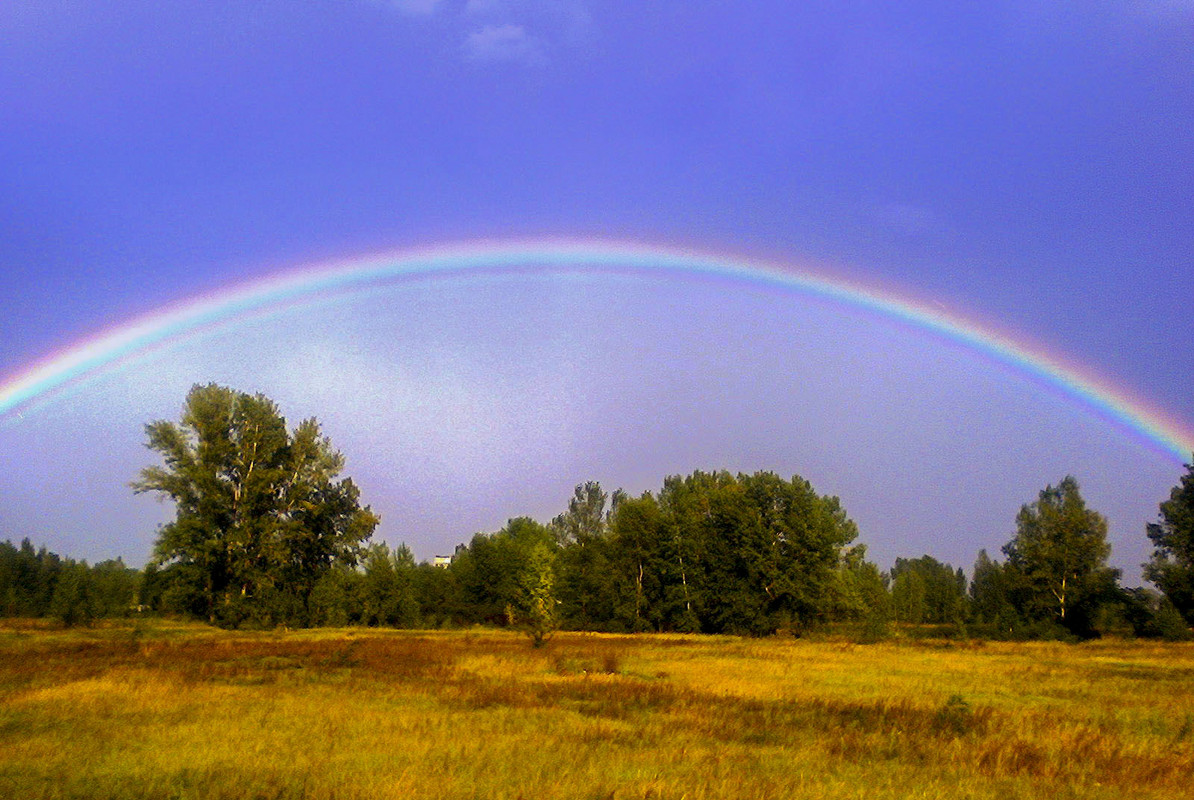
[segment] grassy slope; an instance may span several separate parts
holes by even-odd
[[[118,627],[62,632],[10,625],[0,631],[0,797],[354,798],[748,798],[809,797],[1173,798],[1190,791],[1194,765],[1194,646],[1139,643],[949,645],[930,641],[857,646],[838,641],[562,634],[538,651],[517,635],[488,631],[434,633],[348,630],[277,633],[229,633],[162,622],[144,628]]]

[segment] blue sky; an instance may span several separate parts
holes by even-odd
[[[935,303],[1042,345],[1194,426],[1189,365],[1194,362],[1194,4],[1187,1],[934,3],[779,3],[304,0],[230,3],[9,0],[0,14],[0,377],[144,312],[297,266],[408,247],[542,235],[628,239],[770,258]],[[272,395],[292,417],[318,414],[385,519],[381,535],[411,541],[421,558],[518,513],[555,514],[576,482],[593,479],[638,490],[657,487],[666,473],[718,467],[798,472],[845,501],[877,558],[933,552],[963,565],[1008,540],[1017,506],[1071,471],[1111,521],[1118,560],[1130,571],[1147,555],[1142,530],[1182,468],[1008,371],[885,322],[744,288],[592,280],[480,281],[401,287],[279,315],[179,345],[77,389],[0,430],[7,499],[0,503],[0,537],[31,538],[92,559],[119,554],[139,563],[165,510],[124,486],[146,458],[139,426],[150,417],[174,417],[189,384],[217,379]]]

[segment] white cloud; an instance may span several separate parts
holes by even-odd
[[[576,45],[591,35],[592,18],[584,0],[468,0],[463,9],[462,16],[488,22],[492,24],[515,24],[535,33],[541,40]]]
[[[583,48],[593,35],[592,17],[584,0],[465,0],[463,5],[436,0],[367,0],[372,3],[411,17],[435,17],[453,28],[467,30],[461,49],[466,58],[475,62],[499,62],[541,65],[548,61],[548,52],[562,48]]]
[[[464,14],[478,16],[525,17],[534,17],[572,25],[582,25],[591,22],[591,16],[584,0],[468,0],[464,7]]]
[[[429,16],[433,14],[441,4],[443,0],[382,0],[383,4],[393,8],[405,14],[413,16]]]
[[[523,26],[512,24],[489,25],[468,35],[465,41],[464,47],[466,56],[474,61],[497,62],[517,62],[534,65],[542,64],[546,61],[541,42],[535,37],[527,33]]]

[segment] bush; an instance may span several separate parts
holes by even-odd
[[[1194,639],[1194,635],[1181,614],[1167,598],[1163,598],[1161,601],[1154,617],[1154,624],[1157,637],[1167,641],[1187,641]]]

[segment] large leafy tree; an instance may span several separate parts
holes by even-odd
[[[590,481],[577,486],[566,513],[557,516],[550,525],[560,546],[556,564],[557,588],[561,605],[560,612],[563,622],[570,627],[592,630],[610,627],[615,616],[615,597],[611,581],[609,525],[609,516],[606,510],[608,496],[599,483]]]
[[[1144,567],[1144,576],[1161,590],[1188,623],[1194,624],[1194,458],[1187,466],[1187,472],[1172,490],[1169,499],[1161,503],[1159,521],[1147,525],[1147,534],[1155,548],[1151,559]]]
[[[402,627],[413,627],[418,623],[419,611],[413,585],[413,574],[416,567],[413,555],[406,545],[400,544],[392,552],[386,543],[377,543],[368,548],[363,559],[363,573],[360,577],[361,622],[371,625]]]
[[[633,499],[620,498],[610,522],[610,547],[616,615],[627,628],[687,631],[766,633],[782,628],[799,628],[829,615],[835,598],[836,569],[843,548],[858,534],[836,497],[819,497],[808,483],[796,476],[787,481],[768,471],[749,475],[698,471],[686,476],[669,476],[657,497],[648,493]]]
[[[36,549],[27,537],[18,548],[8,541],[0,542],[0,616],[40,617],[49,613],[50,604],[64,566],[61,558],[44,547]]]
[[[146,425],[147,446],[161,455],[164,465],[146,467],[132,486],[136,492],[154,492],[176,503],[176,520],[162,527],[155,548],[155,561],[173,568],[177,591],[187,595],[182,605],[218,624],[233,626],[252,620],[263,624],[306,623],[310,594],[322,575],[335,564],[355,565],[363,542],[368,539],[380,519],[367,507],[360,507],[358,489],[349,478],[337,480],[345,458],[333,449],[314,418],[305,420],[290,432],[276,405],[266,397],[211,384],[193,387],[187,397],[180,423],[159,420]]]
[[[677,553],[688,555],[689,590],[702,630],[714,632],[769,633],[779,628],[800,627],[825,616],[832,604],[835,571],[842,549],[855,538],[857,531],[835,497],[820,497],[808,482],[797,476],[788,481],[771,472],[731,475],[727,472],[707,474],[698,472],[682,480],[670,479],[660,497],[677,533],[676,540],[686,546]]]
[[[665,530],[662,510],[651,492],[644,492],[641,496],[632,498],[623,497],[615,506],[610,521],[612,591],[614,595],[614,618],[624,628],[635,632],[662,628],[663,596],[666,581],[664,568],[663,545]]]
[[[1004,548],[1013,592],[1022,613],[1029,619],[1052,620],[1076,633],[1090,633],[1094,611],[1102,599],[1114,594],[1117,572],[1105,566],[1111,549],[1107,539],[1107,522],[1101,514],[1086,507],[1077,482],[1072,476],[1068,476],[1057,486],[1048,486],[1041,491],[1036,502],[1022,507],[1016,519],[1017,534]]]

